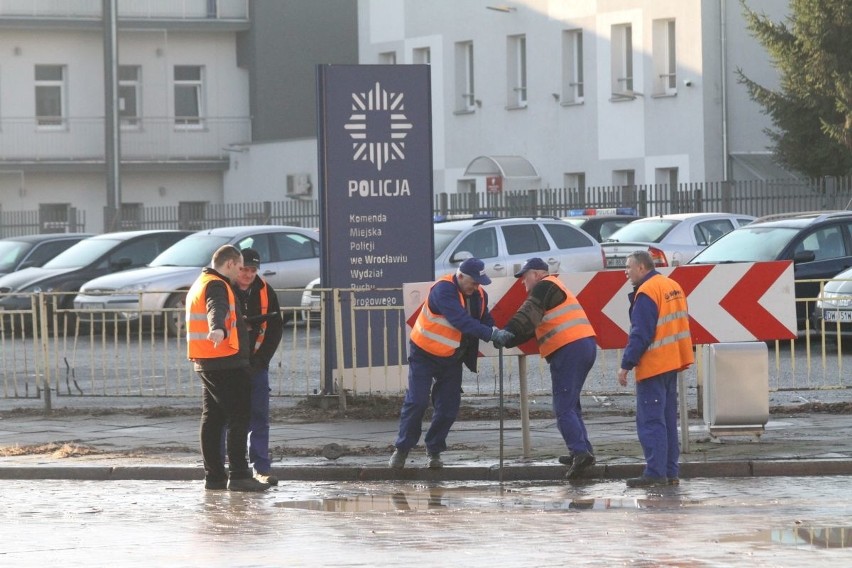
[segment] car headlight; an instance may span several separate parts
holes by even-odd
[[[149,283],[135,283],[129,285],[118,288],[115,291],[118,293],[137,293],[141,292],[145,290],[149,287]]]
[[[852,306],[852,294],[824,290],[821,299],[817,301],[817,306],[825,308],[828,304],[832,307],[845,308]]]

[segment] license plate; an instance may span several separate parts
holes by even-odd
[[[828,322],[852,322],[852,311],[824,311],[823,314],[823,319]]]
[[[85,303],[80,305],[80,309],[83,310],[103,310],[104,308],[104,304],[102,303]]]
[[[611,258],[606,258],[606,268],[622,268],[626,266],[626,257],[615,257]]]

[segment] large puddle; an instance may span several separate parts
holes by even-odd
[[[778,478],[686,480],[681,486],[651,490],[627,489],[622,481],[592,482],[581,485],[534,483],[396,483],[289,482],[260,495],[204,491],[199,482],[114,481],[5,481],[0,497],[0,565],[21,567],[51,564],[65,567],[101,565],[130,566],[410,566],[418,564],[457,566],[554,566],[567,564],[621,566],[850,566],[852,498],[847,477]]]

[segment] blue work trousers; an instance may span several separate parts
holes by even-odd
[[[553,407],[558,429],[569,450],[574,453],[593,452],[582,416],[580,395],[588,374],[595,362],[597,351],[596,342],[592,336],[569,343],[558,349],[549,357],[549,363],[552,383]]]
[[[679,445],[677,427],[677,371],[671,371],[636,382],[636,420],[638,436],[646,462],[644,476],[660,478],[677,478],[679,471]]]
[[[269,456],[269,374],[267,369],[251,369],[251,393],[248,438],[249,461],[256,472],[265,474],[269,473],[271,466],[271,460]],[[225,455],[224,442],[221,454]]]
[[[413,346],[409,362],[408,387],[401,412],[398,436],[394,444],[400,451],[408,451],[418,443],[422,432],[422,420],[431,399],[434,409],[432,420],[425,437],[425,443],[428,454],[438,454],[447,449],[446,438],[458,415],[461,400],[462,362],[458,360],[434,358]]]

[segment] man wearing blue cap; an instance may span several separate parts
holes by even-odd
[[[425,438],[429,468],[440,468],[444,466],[439,454],[447,449],[446,438],[457,417],[461,401],[462,363],[472,371],[476,371],[479,340],[491,341],[497,331],[488,308],[488,295],[480,286],[491,284],[490,278],[486,275],[483,262],[475,257],[463,261],[455,274],[449,274],[441,278],[433,285],[413,327],[410,337],[408,387],[400,415],[399,431],[388,466],[394,469],[404,468],[410,450],[418,443],[422,432],[422,421],[430,400],[434,407],[433,417]]]
[[[558,458],[560,462],[569,466],[565,479],[576,479],[582,471],[596,462],[581,413],[580,392],[596,359],[597,350],[594,331],[581,305],[555,274],[549,274],[549,267],[541,258],[535,257],[529,259],[514,276],[523,280],[528,296],[517,312],[502,330],[495,334],[494,345],[498,347],[518,345],[535,336],[537,340],[539,351],[549,364],[552,382],[553,406],[557,421],[557,427],[569,450],[569,455]],[[512,335],[504,336],[505,331]]]

